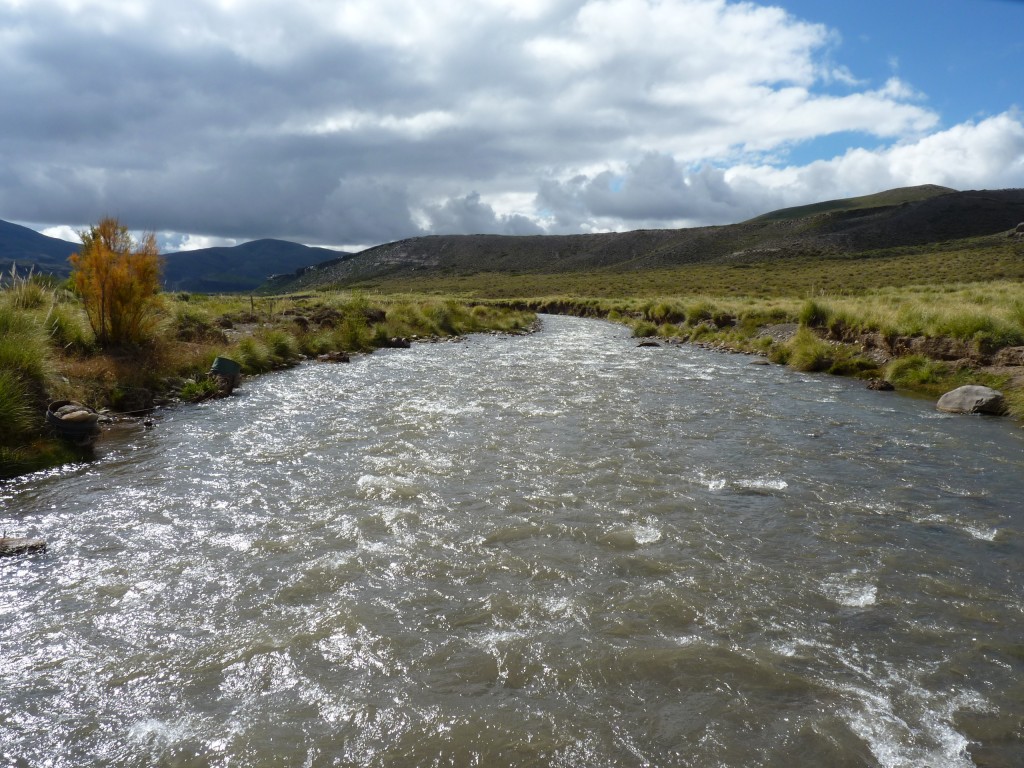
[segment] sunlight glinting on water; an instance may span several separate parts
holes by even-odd
[[[50,540],[49,554],[0,563],[0,639],[7,662],[0,671],[0,738],[10,765],[481,765],[966,766],[998,763],[1013,754],[1021,665],[1024,439],[1006,422],[936,416],[927,403],[864,391],[856,382],[806,375],[684,346],[640,350],[619,326],[567,318],[546,318],[543,332],[524,338],[492,336],[376,353],[347,365],[310,365],[246,382],[235,398],[162,412],[153,431],[127,429],[102,441],[97,462],[0,485],[5,522]]]

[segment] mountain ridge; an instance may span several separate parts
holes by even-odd
[[[216,293],[252,291],[283,292],[350,285],[418,275],[460,275],[494,272],[510,274],[597,271],[636,271],[691,264],[758,262],[795,256],[826,258],[893,247],[922,245],[991,234],[1010,229],[1024,219],[1024,189],[958,191],[934,185],[890,189],[876,194],[779,209],[736,224],[677,229],[642,229],[629,232],[564,235],[425,235],[387,243],[353,254],[276,239],[255,240],[232,246],[164,253],[164,283],[168,290]],[[9,271],[14,263],[23,274],[30,269],[63,278],[71,273],[67,259],[81,244],[48,237],[21,225],[0,221],[0,270]]]
[[[315,266],[268,282],[263,292],[286,292],[327,287],[342,287],[420,274],[463,275],[487,272],[510,274],[610,270],[641,270],[695,264],[754,262],[795,256],[827,258],[886,248],[912,246],[982,236],[1010,229],[1024,219],[1024,193],[1023,189],[958,191],[932,185],[924,185],[777,211],[737,224],[670,230],[636,230],[631,232],[571,235],[434,235],[410,238],[370,248],[351,257]]]

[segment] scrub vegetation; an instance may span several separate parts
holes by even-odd
[[[242,364],[243,373],[256,374],[296,364],[302,360],[334,352],[336,359],[417,338],[442,337],[482,331],[521,332],[529,328],[536,319],[530,311],[451,299],[407,296],[368,296],[357,291],[326,292],[303,296],[263,298],[160,293],[147,288],[137,295],[145,297],[145,322],[118,336],[116,319],[89,305],[96,297],[84,298],[75,279],[62,284],[40,275],[19,276],[13,272],[0,281],[0,477],[8,477],[73,459],[81,455],[48,434],[44,418],[47,405],[52,400],[75,400],[97,409],[109,409],[115,414],[138,415],[176,398],[197,401],[216,395],[216,385],[207,375],[216,356],[226,356]],[[104,313],[110,323],[96,321]]]

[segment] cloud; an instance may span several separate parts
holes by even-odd
[[[544,230],[535,222],[521,214],[497,214],[489,204],[482,202],[479,193],[474,192],[461,198],[452,198],[439,205],[428,206],[424,212],[429,224],[429,231],[438,234],[491,234],[524,235],[543,234]]]
[[[1024,123],[1016,113],[1004,113],[976,123],[965,123],[912,141],[873,150],[854,148],[838,157],[799,166],[739,163],[726,169],[704,164],[690,171],[666,154],[651,153],[620,171],[604,170],[591,175],[577,175],[563,181],[550,179],[541,183],[537,196],[537,206],[548,215],[552,231],[570,231],[652,227],[673,227],[728,223],[743,220],[773,209],[871,193],[901,186],[936,184],[961,189],[1019,187],[1024,179]]]
[[[1024,185],[1019,146],[1020,117],[1010,112],[971,124],[945,126],[913,84],[896,77],[874,84],[839,60],[838,34],[773,6],[718,0],[465,0],[427,7],[411,0],[177,0],[173,4],[120,0],[0,0],[0,100],[8,117],[0,125],[0,218],[80,228],[106,215],[187,243],[277,236],[307,243],[377,243],[426,232],[565,232],[723,222],[754,214],[781,200],[857,193],[923,180],[955,186]],[[791,149],[840,134],[854,141],[854,149],[797,168],[787,163]]]

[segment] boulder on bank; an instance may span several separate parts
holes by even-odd
[[[996,415],[1003,415],[1006,411],[1006,405],[1003,393],[988,387],[977,385],[968,385],[960,387],[945,394],[940,398],[936,406],[938,410],[949,413],[985,414]]]

